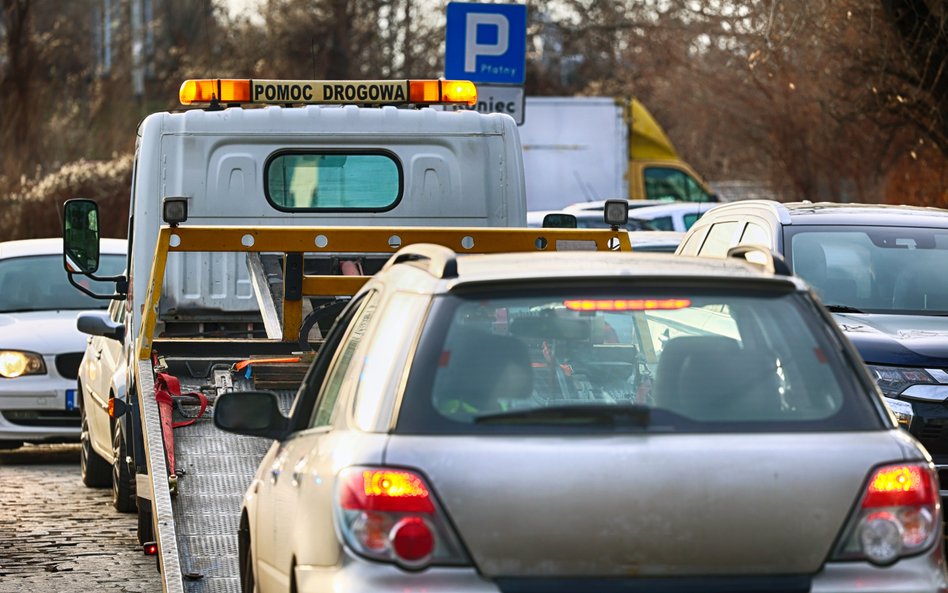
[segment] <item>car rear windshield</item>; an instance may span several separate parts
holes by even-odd
[[[591,287],[584,290],[449,295],[437,298],[413,360],[395,431],[408,434],[534,433],[564,430],[678,432],[861,430],[883,427],[882,419],[869,391],[855,378],[827,324],[803,295],[790,292],[705,291],[664,289],[624,291]]]
[[[10,258],[0,261],[0,286],[4,287],[0,294],[0,313],[11,313],[31,311],[105,309],[111,301],[95,299],[86,295],[69,283],[63,265],[63,256],[53,254]],[[98,277],[121,275],[126,265],[126,256],[101,254]],[[76,275],[76,281],[98,294],[112,294],[115,286],[113,282],[100,282]]]

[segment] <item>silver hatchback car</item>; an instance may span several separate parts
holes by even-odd
[[[944,591],[948,587],[941,547],[942,518],[936,477],[928,454],[909,434],[899,429],[857,354],[803,282],[734,259],[723,261],[656,255],[575,253],[456,256],[448,249],[427,245],[404,248],[353,298],[311,366],[288,418],[281,413],[273,393],[236,391],[218,398],[215,424],[236,433],[276,438],[246,493],[239,535],[243,591],[462,591],[466,592],[627,591]]]

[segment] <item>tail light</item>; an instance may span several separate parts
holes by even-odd
[[[941,524],[938,485],[933,468],[927,464],[901,464],[886,466],[876,469],[870,477],[859,507],[848,523],[841,545],[836,554],[836,559],[865,559],[877,565],[889,565],[902,557],[912,555],[925,550],[933,544],[939,533]]]
[[[357,553],[375,560],[393,562],[405,568],[420,570],[430,565],[464,565],[469,563],[457,537],[427,484],[419,474],[407,470],[388,468],[354,467],[342,470],[337,481],[335,504],[336,518],[343,541]]]

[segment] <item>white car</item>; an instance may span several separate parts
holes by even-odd
[[[683,232],[688,230],[704,213],[713,208],[721,205],[720,203],[694,202],[675,202],[638,208],[630,213],[630,219],[649,223],[654,230]]]
[[[50,238],[0,242],[0,335],[0,449],[17,448],[25,442],[58,442],[79,440],[80,434],[80,414],[75,381],[87,338],[75,327],[78,311],[106,307],[109,301],[93,299],[69,284],[63,266],[63,239]],[[120,275],[125,267],[125,240],[102,240],[99,276]],[[107,283],[95,283],[83,278],[85,284],[100,292],[108,292]]]

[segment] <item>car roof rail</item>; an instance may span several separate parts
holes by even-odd
[[[727,251],[727,257],[739,259],[755,265],[761,266],[767,271],[776,275],[791,276],[793,274],[787,263],[781,256],[764,245],[746,244],[732,247]],[[766,257],[763,263],[749,260],[747,256],[753,253],[761,253]]]
[[[441,245],[425,243],[406,245],[388,260],[383,269],[387,269],[395,265],[406,263],[420,268],[439,279],[458,278],[457,257],[454,251]]]

